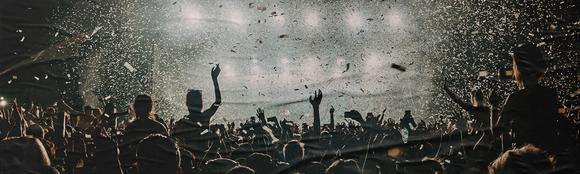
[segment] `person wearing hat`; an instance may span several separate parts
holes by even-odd
[[[543,77],[547,68],[545,59],[541,50],[533,44],[528,43],[519,45],[513,50],[512,59],[514,74],[514,78],[519,90],[511,94],[507,99],[500,116],[500,126],[504,128],[511,129],[511,134],[514,143],[518,146],[522,146],[526,144],[532,144],[550,152],[563,152],[568,146],[566,129],[571,125],[557,113],[558,97],[556,91],[550,88],[541,85],[539,82]]]

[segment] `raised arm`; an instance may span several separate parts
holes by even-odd
[[[335,125],[334,117],[334,113],[335,109],[334,110],[333,106],[331,106],[330,113],[330,130],[334,131]]]
[[[267,124],[266,118],[265,117],[264,110],[260,108],[257,109],[257,113],[256,115],[260,121],[260,123],[262,126],[266,126]]]
[[[309,100],[311,104],[313,107],[313,112],[314,120],[313,124],[314,132],[315,135],[320,135],[320,120],[319,107],[323,96],[321,91],[320,88],[317,92],[316,90],[315,93],[314,97],[312,96],[309,97]]]
[[[485,111],[486,109],[486,107],[476,107],[465,102],[461,100],[461,98],[451,91],[448,86],[446,82],[444,82],[444,84],[443,88],[453,101],[459,105],[460,107],[469,112],[478,111]]]
[[[203,112],[204,116],[208,117],[212,117],[215,113],[221,104],[222,101],[221,96],[221,92],[219,88],[218,77],[221,71],[221,70],[218,63],[216,66],[217,67],[212,68],[211,74],[214,88],[215,94],[215,101],[210,108],[209,108]]]

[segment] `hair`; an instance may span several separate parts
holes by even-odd
[[[155,114],[154,109],[153,101],[152,97],[146,94],[141,94],[136,97],[133,106],[137,119],[146,119],[153,116]]]
[[[207,174],[222,174],[227,172],[233,168],[240,165],[239,164],[239,163],[233,160],[225,158],[218,158],[216,159],[210,160],[205,163],[205,168],[204,168],[202,173]]]
[[[51,169],[50,166],[51,164],[47,152],[42,144],[39,139],[28,137],[15,137],[13,138],[8,138],[0,142],[0,163],[0,170],[9,173],[25,173],[29,172],[44,173],[50,173]]]
[[[174,141],[163,135],[159,134],[153,134],[140,141],[137,147],[137,166],[139,174],[143,174],[168,173],[178,173],[180,170],[180,153],[179,149],[177,145]]]
[[[513,69],[514,73],[513,75],[516,82],[520,88],[524,87],[524,84],[529,83],[534,83],[538,80],[543,77],[546,69],[546,62],[540,49],[531,43],[519,44],[514,50],[512,57]]]
[[[513,66],[513,76],[515,81],[520,88],[524,86],[525,83],[530,82],[536,81],[542,78],[544,74],[544,72],[530,72],[522,71],[519,64],[517,62],[517,57],[515,54],[511,57],[513,57],[513,62],[512,60]]]
[[[490,174],[499,173],[538,173],[550,171],[554,168],[554,163],[552,158],[548,156],[546,152],[530,144],[529,144],[517,149],[509,150],[500,155],[496,160],[492,162],[488,168]]]
[[[261,153],[254,153],[250,155],[249,155],[247,159],[245,164],[253,169],[258,173],[262,173],[270,171],[272,168],[272,157],[269,155]]]
[[[286,161],[286,162],[290,162],[298,160],[302,160],[304,156],[304,144],[298,141],[294,140],[293,140],[289,142],[283,147],[283,154]]]
[[[484,95],[481,89],[478,88],[480,87],[474,87],[470,92],[471,99],[471,103],[475,106],[480,106],[485,105],[484,99]]]
[[[335,161],[326,169],[326,174],[360,174],[361,172],[357,161],[352,159],[342,160],[344,159],[339,159]]]
[[[248,167],[244,166],[237,166],[233,168],[228,171],[227,174],[255,174],[256,172],[252,169]]]

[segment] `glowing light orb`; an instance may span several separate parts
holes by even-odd
[[[360,14],[360,13],[355,11],[350,13],[349,13],[346,17],[345,21],[350,29],[357,29],[361,27],[364,23],[364,19],[363,18]]]
[[[305,23],[306,24],[309,26],[314,27],[318,27],[319,23],[319,15],[318,13],[314,11],[309,11],[311,12],[307,12],[304,17]]]

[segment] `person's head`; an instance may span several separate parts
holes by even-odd
[[[252,153],[246,160],[246,165],[251,168],[255,170],[258,173],[267,173],[267,172],[272,170],[273,166],[272,165],[272,157],[269,155],[261,153]]]
[[[142,95],[138,95],[135,99],[133,106],[137,119],[145,119],[152,118],[154,115],[154,107],[153,100],[151,96],[144,94],[140,94]]]
[[[163,135],[159,134],[154,134],[147,137],[140,141],[137,147],[137,170],[139,174],[147,174],[170,173],[174,173],[181,174],[180,161],[180,152],[175,142],[167,137]]]
[[[33,124],[27,128],[27,134],[31,135],[35,138],[44,139],[46,132],[39,124]]]
[[[233,160],[225,158],[220,158],[216,159],[210,160],[205,163],[205,166],[202,171],[203,174],[222,174],[227,172],[233,168],[240,165],[239,164],[239,163]]]
[[[514,73],[514,78],[516,82],[521,89],[525,84],[535,84],[544,74],[547,68],[546,61],[541,50],[533,44],[529,43],[524,43],[526,44],[521,44],[514,48],[512,56],[513,69]]]
[[[484,101],[484,95],[481,89],[478,88],[480,87],[474,87],[470,92],[470,98],[472,105],[476,107],[481,106],[483,106],[485,102]]]
[[[411,110],[405,110],[405,116],[411,116]]]
[[[553,169],[554,165],[553,161],[550,159],[544,151],[532,145],[527,145],[520,148],[507,151],[500,155],[496,160],[492,162],[488,168],[490,174],[504,174],[527,173],[545,173],[550,171]]]
[[[203,107],[202,96],[202,91],[200,90],[189,90],[186,97],[186,104],[190,113],[201,113]]]
[[[92,111],[93,111],[92,107],[88,105],[87,104],[84,108],[83,106],[83,110],[86,117],[87,116],[92,115]]]
[[[285,145],[283,149],[283,154],[286,161],[287,162],[291,162],[299,160],[302,160],[304,156],[304,144],[298,141],[294,140],[292,140]]]
[[[359,167],[358,162],[352,159],[342,160],[344,159],[339,159],[335,161],[326,169],[326,174],[360,174],[361,172]]]
[[[17,137],[13,138],[10,138],[0,141],[0,162],[0,171],[8,173],[20,174],[33,173],[55,173],[54,169],[50,167],[51,164],[46,150],[39,140],[35,138],[25,137]]]
[[[237,166],[233,168],[228,171],[227,174],[255,174],[256,172],[252,169],[248,167],[244,166]]]

